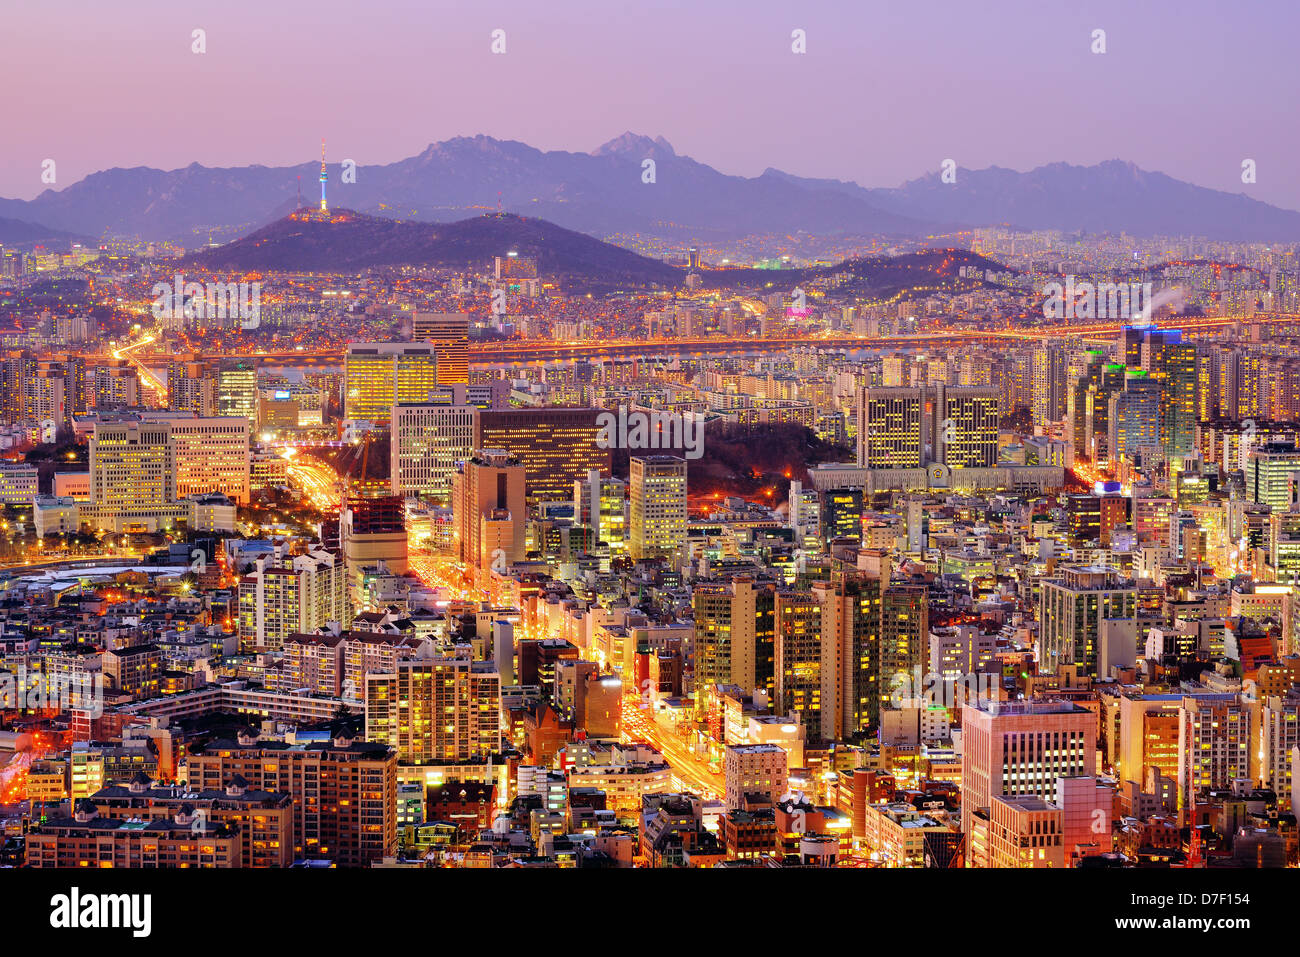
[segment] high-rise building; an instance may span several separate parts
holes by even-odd
[[[1057,579],[1045,579],[1040,583],[1039,628],[1037,655],[1040,670],[1051,675],[1062,665],[1077,664],[1086,673],[1098,678],[1099,663],[1102,659],[1099,646],[1103,621],[1113,619],[1133,619],[1137,612],[1137,590],[1131,581],[1121,580],[1116,570],[1099,566],[1063,566]]]
[[[606,476],[611,472],[612,449],[601,447],[598,409],[558,407],[485,410],[479,414],[474,448],[503,449],[521,462],[525,468],[527,501],[531,505],[541,502],[571,500],[574,482],[584,478],[590,470],[598,470]]]
[[[822,609],[821,633],[823,644],[822,676],[823,736],[828,740],[843,740],[857,737],[878,726],[882,696],[887,696],[888,688],[882,688],[880,673],[880,650],[882,583],[879,578],[856,572],[836,574],[831,582],[817,582],[811,588]]]
[[[500,676],[492,662],[455,658],[400,660],[392,672],[365,675],[365,740],[385,744],[396,750],[400,763],[415,765],[481,761],[501,751],[502,743]]]
[[[344,419],[386,423],[391,420],[394,405],[431,403],[439,391],[437,348],[427,345],[397,342],[350,343],[345,356]]]
[[[216,416],[218,409],[218,374],[213,365],[179,356],[169,364],[167,385],[168,393],[168,407],[173,410],[190,412],[201,417]]]
[[[449,501],[452,479],[458,463],[469,458],[474,447],[475,422],[480,410],[470,405],[397,404],[393,408],[391,431],[391,479],[394,494],[400,496],[427,496],[445,503]]]
[[[628,551],[633,559],[662,557],[670,558],[679,554],[685,539],[687,520],[687,464],[685,459],[673,456],[630,456],[629,467],[630,502]]]
[[[924,390],[912,388],[866,388],[859,391],[858,432],[858,466],[870,468],[918,468],[924,465],[924,421],[925,403]]]
[[[1144,370],[1130,370],[1125,377],[1124,388],[1110,396],[1108,414],[1108,455],[1112,467],[1121,461],[1131,465],[1138,462],[1148,466],[1164,457],[1160,433],[1161,387],[1160,380],[1150,376]]]
[[[985,468],[995,466],[998,456],[999,402],[997,390],[990,387],[953,387],[937,386],[933,399],[933,459],[952,468]]]
[[[576,522],[590,526],[595,540],[607,544],[613,551],[620,552],[627,550],[627,485],[621,480],[603,477],[599,470],[591,469],[585,478],[574,482],[574,518]]]
[[[524,560],[526,549],[525,469],[520,461],[500,449],[482,449],[461,465],[453,477],[452,494],[454,543],[459,559],[482,568],[504,569],[507,565]]]
[[[241,416],[252,422],[256,422],[258,389],[257,380],[257,363],[256,359],[234,358],[225,358],[218,361],[217,382],[217,409],[220,416]]]
[[[761,690],[770,694],[775,688],[775,588],[771,585],[758,583],[748,576],[740,576],[730,581],[705,581],[697,584],[692,595],[695,625],[696,692],[701,702],[714,685],[735,685],[747,691]]]
[[[989,809],[994,797],[1036,796],[1045,799],[1055,795],[1059,777],[1093,776],[1096,772],[1097,714],[1072,702],[1045,700],[1003,701],[978,699],[962,705],[963,755],[961,798],[963,831],[970,836],[975,812]]]
[[[412,319],[412,338],[416,341],[426,341],[434,344],[437,354],[437,373],[439,385],[468,383],[468,313],[445,313],[415,312]]]
[[[773,699],[775,712],[784,715],[797,714],[810,742],[823,738],[822,679],[823,648],[821,631],[822,613],[820,601],[809,592],[779,592],[775,602],[775,694]]]
[[[241,644],[250,651],[277,651],[283,648],[288,636],[312,632],[330,623],[346,627],[352,622],[345,565],[334,554],[324,551],[315,551],[291,559],[283,565],[275,565],[271,558],[259,559],[254,569],[240,580],[238,591],[239,629]]]
[[[1247,498],[1251,501],[1268,505],[1276,511],[1283,511],[1291,507],[1293,478],[1295,472],[1300,472],[1300,449],[1295,444],[1276,442],[1251,451],[1247,456],[1245,473]]]
[[[1192,804],[1206,800],[1211,790],[1229,790],[1236,779],[1249,779],[1251,767],[1252,704],[1243,700],[1240,694],[1199,694],[1184,695],[1179,711],[1179,750],[1178,783],[1180,813],[1187,816]]]

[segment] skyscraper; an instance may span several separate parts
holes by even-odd
[[[452,494],[455,548],[460,559],[482,568],[505,568],[508,564],[524,560],[525,555],[525,472],[523,464],[502,449],[481,449],[461,465],[453,477]]]
[[[608,476],[611,467],[612,451],[600,443],[599,409],[552,407],[484,410],[478,416],[474,448],[503,449],[519,460],[525,468],[528,504],[571,499],[574,482],[583,478],[594,469]]]
[[[426,341],[434,344],[438,360],[438,384],[451,385],[468,382],[468,313],[447,313],[415,312],[412,318],[412,338],[416,341]]]
[[[685,459],[673,456],[655,455],[651,456],[631,456],[630,461],[630,497],[629,552],[633,559],[677,556],[685,540],[687,518],[687,464]]]
[[[431,346],[397,342],[381,343],[350,343],[345,357],[345,380],[344,415],[345,419],[387,423],[391,420],[394,405],[430,403],[438,393],[438,362],[436,349]]]
[[[257,361],[253,359],[228,358],[219,360],[217,382],[217,403],[219,416],[243,416],[251,422],[256,422],[257,412]]]
[[[925,405],[924,390],[917,388],[866,388],[859,391],[859,409],[858,466],[870,468],[919,468],[924,464],[923,427]]]

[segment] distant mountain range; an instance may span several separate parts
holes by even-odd
[[[0,244],[15,248],[28,249],[37,244],[52,243],[65,244],[76,241],[90,242],[89,238],[50,228],[40,224],[13,219],[0,218]]]
[[[230,243],[190,255],[189,261],[218,271],[359,271],[371,267],[401,265],[431,265],[453,267],[479,267],[510,251],[536,259],[541,274],[564,285],[567,291],[597,287],[674,287],[680,284],[685,272],[668,264],[539,219],[511,214],[489,214],[447,224],[395,220],[335,209],[325,218],[312,209],[303,209]]]
[[[683,243],[729,240],[749,235],[797,233],[921,237],[974,226],[1004,224],[1026,229],[1201,236],[1223,240],[1300,241],[1300,212],[1276,208],[1241,194],[1205,189],[1115,159],[1088,167],[1054,163],[1023,173],[996,167],[979,170],[958,169],[956,183],[943,184],[937,171],[890,189],[862,187],[852,182],[798,177],[772,168],[753,178],[728,175],[678,153],[665,141],[627,133],[588,153],[541,151],[522,143],[481,136],[456,138],[430,145],[419,154],[391,164],[355,167],[355,182],[342,182],[340,163],[328,166],[330,203],[378,216],[445,223],[498,207],[593,235],[641,234]],[[319,164],[306,163],[290,167],[207,168],[196,164],[170,172],[142,167],[102,171],[59,191],[48,190],[30,201],[0,199],[0,215],[47,229],[92,236],[121,235],[173,239],[190,246],[249,233],[297,208],[299,186],[308,205],[317,197]],[[654,182],[647,184],[644,160],[654,160]]]

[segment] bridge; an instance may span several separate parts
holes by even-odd
[[[868,349],[929,348],[978,342],[1033,341],[1059,338],[1109,340],[1131,322],[1103,321],[1098,322],[997,329],[955,329],[937,328],[906,335],[864,336],[842,333],[814,336],[658,338],[593,341],[522,341],[473,343],[467,348],[470,365],[497,365],[510,363],[642,357],[726,355],[781,352],[800,347],[824,349]],[[1212,332],[1227,327],[1293,323],[1300,327],[1300,314],[1261,313],[1248,317],[1224,316],[1188,317],[1152,324],[1151,328],[1178,329],[1193,335]],[[238,354],[273,364],[342,364],[347,346],[273,351],[255,350]],[[136,352],[133,357],[143,364],[169,363],[174,354]],[[218,360],[227,354],[199,352],[199,360]]]

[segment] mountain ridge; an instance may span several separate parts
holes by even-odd
[[[355,182],[342,182],[340,163],[327,164],[330,200],[363,213],[447,223],[496,207],[597,236],[642,234],[685,243],[729,240],[760,234],[870,235],[915,238],[981,226],[1150,235],[1196,235],[1213,239],[1264,242],[1300,240],[1300,212],[1275,207],[1245,195],[1204,188],[1115,158],[1088,167],[1058,161],[1020,172],[996,165],[977,170],[958,167],[956,183],[944,183],[935,171],[890,187],[865,187],[851,181],[797,176],[770,166],[755,178],[726,174],[676,151],[668,140],[627,131],[586,152],[543,151],[520,141],[477,135],[432,142],[415,155],[386,164],[355,166]],[[49,231],[91,236],[118,235],[177,240],[189,245],[250,234],[296,203],[299,188],[308,203],[314,197],[319,163],[284,166],[206,167],[196,162],[170,172],[143,166],[100,170],[61,190],[48,189],[32,200],[0,199],[0,217],[20,220]],[[643,161],[654,160],[652,178]]]

